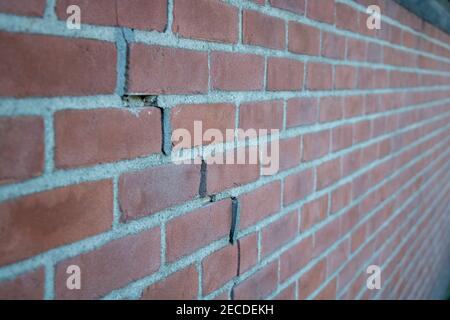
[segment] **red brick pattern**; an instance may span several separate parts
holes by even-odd
[[[230,1],[216,0],[70,0],[0,0],[0,46],[0,299],[408,299],[437,298],[449,267],[450,145],[450,36],[403,9],[395,1],[275,0]],[[264,151],[274,152],[278,147],[261,148],[264,135],[242,137],[236,129],[279,130],[279,168],[273,175],[264,175]],[[370,3],[380,5],[383,16],[381,30],[368,30],[366,8]],[[366,267],[375,264],[382,269],[382,290],[368,290]],[[67,5],[81,7],[81,30],[66,29]],[[254,163],[230,164],[213,161],[217,155],[235,159],[239,152],[247,157],[256,149],[259,155]],[[183,164],[175,162],[176,141],[170,135],[184,129],[192,138],[183,142]],[[81,290],[67,289],[68,269],[72,264],[81,268]],[[223,136],[215,140],[206,134],[197,138],[196,121],[202,121],[201,134],[217,129]],[[236,230],[230,230],[237,216]]]
[[[124,27],[147,30],[155,30],[161,32],[166,28],[167,22],[167,0],[152,0],[151,2],[144,0],[116,0],[115,5],[111,5],[111,1],[107,0],[99,0],[95,1],[83,0],[57,0],[57,4],[56,9],[57,15],[60,20],[66,20],[68,16],[66,8],[71,5],[78,5],[83,15],[81,23],[96,25],[117,26]]]

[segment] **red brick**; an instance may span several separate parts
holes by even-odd
[[[265,4],[265,0],[250,0],[257,4],[262,5],[264,5]]]
[[[60,168],[74,167],[134,158],[160,152],[162,143],[161,114],[160,108],[144,108],[136,115],[126,110],[112,109],[80,110],[68,110],[57,112],[55,116],[55,158],[56,166]]]
[[[308,63],[307,68],[307,88],[313,90],[328,90],[332,89],[333,71],[332,66],[327,64],[321,63]]]
[[[238,259],[237,246],[228,245],[206,257],[202,262],[202,278],[203,294],[206,295],[218,289],[231,280],[237,275]]]
[[[354,231],[351,234],[351,251],[352,253],[358,249],[364,242],[366,239],[367,224],[363,224]]]
[[[367,120],[364,120],[353,124],[354,142],[356,143],[364,141],[369,139],[371,134],[371,121]]]
[[[389,42],[391,42],[398,45],[402,45],[403,31],[402,29],[390,25],[389,28]]]
[[[281,58],[268,58],[267,75],[267,90],[274,91],[297,91],[302,89],[303,85],[304,66],[303,62],[298,61],[289,59]]]
[[[312,19],[331,24],[334,24],[335,4],[334,0],[315,0],[313,1],[308,1],[307,12],[307,16]]]
[[[212,158],[207,158],[206,161],[208,163],[207,170],[207,190],[208,194],[215,194],[230,188],[239,186],[256,180],[259,178],[260,174],[259,160],[257,159],[256,163],[250,161],[250,154],[257,155],[258,150],[254,147],[250,147],[245,149],[241,148],[229,151],[223,154],[219,154]],[[245,154],[245,162],[241,163],[238,163],[238,154],[242,154],[242,158]],[[222,163],[219,163],[212,161],[217,158],[224,159]],[[227,159],[233,157],[234,161],[233,163],[227,163]]]
[[[349,118],[359,116],[363,114],[364,112],[364,97],[362,96],[345,96],[344,99],[344,118]]]
[[[355,32],[360,32],[359,27],[358,18],[359,16],[357,11],[349,6],[341,3],[336,3],[336,26],[341,29],[344,29],[349,30]]]
[[[329,276],[331,275],[339,269],[347,260],[350,253],[349,252],[349,242],[348,237],[347,239],[340,243],[337,247],[337,248],[327,255],[326,259],[327,263],[327,275]]]
[[[373,144],[361,150],[362,151],[361,160],[362,165],[366,165],[376,160],[377,158],[378,150],[378,146],[377,144]]]
[[[391,72],[387,70],[378,69],[358,68],[359,75],[362,77],[362,81],[359,87],[364,88],[388,88],[393,75],[395,71]],[[404,86],[419,86],[419,79],[420,75],[415,74],[411,73],[402,73],[401,75]],[[364,69],[364,75],[362,72]],[[366,77],[367,79],[363,78]],[[372,79],[369,78],[372,77]]]
[[[337,278],[335,278],[329,282],[314,298],[316,300],[336,300],[337,284]]]
[[[141,299],[148,300],[194,300],[198,298],[198,274],[196,266],[192,265],[180,271],[173,273],[166,278],[150,286],[144,290]]]
[[[332,150],[333,152],[348,148],[352,146],[353,134],[353,129],[352,125],[344,125],[332,129]]]
[[[146,170],[126,173],[121,176],[119,182],[119,201],[123,220],[135,219],[142,216],[149,215],[161,210],[177,205],[194,198],[198,195],[200,183],[200,165],[182,164],[177,165],[168,165],[152,168]]]
[[[239,128],[245,131],[251,129],[255,129],[259,134],[259,130],[263,129],[267,129],[267,134],[269,134],[271,129],[276,129],[281,130],[283,123],[283,104],[281,100],[275,100],[273,101],[266,101],[246,103],[240,106],[239,124]]]
[[[160,232],[159,228],[155,228],[140,233],[115,240],[93,251],[88,252],[62,262],[56,266],[55,282],[57,299],[90,299],[100,297],[114,290],[122,287],[129,283],[151,274],[158,270],[160,263]],[[66,282],[69,276],[66,272],[69,265],[76,265],[80,267],[81,273],[81,290],[67,290]]]
[[[46,5],[46,0],[13,0],[15,1],[7,0],[0,0],[0,12],[18,15],[42,17],[44,13]]]
[[[383,47],[383,51],[384,53],[383,57],[383,61],[385,64],[394,65],[401,65],[403,64],[402,57],[398,50],[394,48],[388,47]],[[422,66],[425,67],[426,69],[426,66]]]
[[[240,222],[241,228],[246,228],[254,224],[279,211],[281,204],[281,185],[279,181],[276,181],[252,191],[240,197],[241,212],[240,213]]]
[[[305,11],[305,0],[270,0],[270,4],[274,7],[290,11],[299,14],[303,14]]]
[[[378,63],[382,63],[382,55],[383,51],[382,46],[376,43],[370,42],[367,45],[367,61],[370,62]]]
[[[287,104],[286,119],[286,127],[292,127],[310,124],[317,122],[318,116],[318,98],[294,98],[288,100]]]
[[[261,248],[262,256],[266,256],[276,251],[280,247],[284,244],[292,240],[297,236],[298,232],[298,211],[296,210],[284,216],[262,229],[262,237]]]
[[[279,170],[285,170],[299,165],[301,161],[301,137],[297,136],[289,139],[280,140],[279,148],[280,158]]]
[[[276,296],[275,295],[274,300],[295,300],[295,295],[296,287],[295,289],[295,284],[296,283],[292,284],[283,290]]]
[[[0,204],[0,223],[4,231],[0,235],[0,265],[6,265],[33,256],[62,245],[78,241],[111,229],[113,214],[113,201],[112,182],[108,180],[85,183],[29,195],[15,200],[11,200]]]
[[[307,203],[302,207],[301,212],[301,225],[300,227],[302,232],[307,230],[316,224],[322,221],[327,217],[328,213],[329,203],[328,199],[328,195],[326,195],[321,197]]]
[[[304,170],[299,173],[289,176],[284,179],[284,199],[283,201],[284,205],[287,205],[302,199],[304,198],[313,192],[314,181],[313,172],[312,168],[307,170]]]
[[[351,195],[352,187],[351,183],[347,183],[347,184],[341,186],[332,192],[331,197],[331,213],[334,213],[340,210],[350,204],[352,198]]]
[[[230,300],[230,294],[229,289],[226,289],[225,291],[218,295],[213,298],[213,300]]]
[[[324,156],[328,154],[330,149],[330,130],[324,130],[322,131],[310,133],[303,135],[303,161],[310,161]]]
[[[403,30],[403,35],[402,33],[403,38],[403,42],[402,40],[404,46],[415,49],[418,46],[419,38],[410,32]]]
[[[246,44],[261,46],[274,49],[285,49],[285,24],[283,20],[256,12],[257,11],[243,10],[243,43]]]
[[[366,288],[367,274],[359,272],[357,273],[356,267],[352,267],[351,273],[347,271],[348,277],[352,277],[356,275],[354,274],[359,274],[356,279],[351,282],[349,280],[347,283],[343,283],[343,280],[340,280],[340,290],[346,286],[351,285],[344,291],[345,293],[341,298],[341,299],[356,300],[358,294],[363,286]],[[346,267],[346,269],[350,271],[350,267]],[[366,300],[362,298],[361,298],[361,300]],[[390,288],[386,289],[389,290]],[[352,269],[354,268],[355,270]],[[365,290],[368,291],[370,290]]]
[[[364,175],[358,176],[358,177],[354,179],[352,189],[354,190],[353,193],[353,199],[355,199],[359,197],[367,191],[370,187],[371,186],[370,181],[370,177],[369,173]],[[371,162],[367,161],[365,161],[369,163]]]
[[[383,158],[387,156],[391,153],[392,147],[391,143],[391,139],[388,138],[380,142],[379,143],[379,158]]]
[[[247,271],[252,267],[255,266],[258,261],[258,234],[259,233],[255,232],[238,240],[240,248],[240,267],[239,265],[240,275]]]
[[[65,20],[70,16],[65,12],[70,5],[78,5],[81,10],[81,22],[87,24],[102,25],[126,27],[135,29],[154,30],[162,32],[166,28],[167,20],[167,0],[155,0],[151,1],[143,0],[116,0],[113,5],[110,0],[98,0],[94,1],[88,0],[58,0],[56,8],[57,17],[61,20]]]
[[[326,162],[317,167],[317,190],[320,190],[333,184],[340,179],[341,175],[341,164],[340,157]]]
[[[139,44],[133,44],[130,49],[129,68],[129,85],[128,92],[135,94],[187,94],[202,93],[208,91],[208,56],[206,52],[202,52],[164,47]]]
[[[395,72],[389,72],[388,70],[374,69],[368,69],[369,71],[366,77],[372,76],[372,79],[369,78],[368,80],[363,79],[364,82],[361,83],[361,87],[366,86],[363,88],[385,88],[389,87],[390,79],[391,81]],[[401,73],[401,82],[403,86],[410,86],[414,87],[419,85],[419,75],[412,73]],[[362,69],[360,69],[360,75]]]
[[[321,55],[329,58],[338,59],[345,59],[345,37],[340,36],[333,33],[326,32],[322,32],[322,44]]]
[[[114,44],[106,42],[90,40],[26,34],[0,32],[0,43],[2,43],[2,49],[0,53],[0,72],[3,76],[0,81],[0,96],[26,97],[31,96],[56,96],[67,95],[71,96],[86,95],[111,94],[116,90],[116,50]]]
[[[356,150],[343,156],[342,163],[343,161],[343,176],[346,176],[354,172],[360,168],[361,164],[361,156],[362,154],[360,150]]]
[[[367,95],[366,94],[364,103],[365,113],[367,114],[371,114],[380,111],[381,108],[380,103],[380,96],[378,95]]]
[[[338,120],[343,118],[343,112],[342,97],[336,96],[330,96],[328,97],[320,97],[319,104],[320,111],[319,112],[319,118],[320,122],[329,122]]]
[[[231,140],[226,140],[226,133],[227,129],[235,130],[235,106],[232,104],[199,104],[197,105],[179,105],[172,109],[171,114],[171,127],[173,132],[178,129],[184,129],[188,130],[191,136],[191,142],[190,146],[208,145],[211,142],[218,143]],[[194,121],[201,121],[202,133],[206,133],[208,129],[214,129],[219,130],[223,138],[215,137],[218,140],[210,141],[204,140],[195,142]],[[186,141],[182,141],[182,144],[185,145]],[[233,134],[232,141],[235,139]]]
[[[359,206],[354,206],[349,209],[342,215],[340,216],[339,221],[340,226],[339,227],[341,236],[346,234],[357,224],[361,217]]]
[[[213,52],[211,59],[211,77],[212,87],[215,89],[230,91],[245,91],[262,90],[263,88],[264,70],[264,59],[260,56],[248,54],[242,54],[219,52]]]
[[[304,274],[303,274],[299,280],[298,295],[299,299],[305,299],[315,291],[325,281],[326,277],[326,260],[322,260],[316,264]]]
[[[0,282],[0,299],[5,300],[40,300],[44,298],[44,294],[45,274],[43,268],[21,275],[13,279]]]
[[[309,263],[312,257],[313,243],[313,236],[308,236],[307,238],[303,239],[298,243],[283,253],[280,258],[280,281],[284,281],[299,271],[306,265]]]
[[[373,34],[371,34],[372,36],[375,32],[376,31],[376,36],[380,39],[387,41],[389,41],[389,37],[391,32],[390,30],[392,29],[392,25],[386,24],[382,22],[382,27],[380,30],[366,30],[366,32],[370,32]],[[361,20],[363,13],[360,13],[359,17]],[[360,26],[363,22],[364,21],[359,21]],[[366,21],[367,18],[363,20]]]
[[[319,55],[320,51],[320,30],[311,26],[303,24],[290,21],[288,26],[289,30],[288,39],[288,47],[289,51],[296,53],[311,55]]]
[[[239,284],[234,288],[234,298],[237,300],[259,300],[263,299],[276,289],[277,284],[278,280],[278,269],[277,264],[278,263],[274,262],[266,266]]]
[[[370,79],[363,79],[363,82],[361,83],[361,87],[366,86],[363,88],[385,88],[389,87],[390,80],[392,80],[392,77],[395,71],[391,72],[387,70],[377,69],[368,69],[367,75],[362,75],[361,71],[364,69],[362,67],[359,71],[359,75],[365,76]],[[406,85],[405,83],[404,86],[419,86],[419,75],[411,73],[402,73],[402,80],[406,81]],[[372,76],[372,79],[369,77]]]
[[[0,150],[3,150],[0,154],[0,184],[19,181],[37,176],[41,174],[43,170],[44,158],[44,124],[42,119],[38,117],[17,117],[13,118],[0,118]]]
[[[314,235],[314,247],[313,254],[315,258],[334,244],[338,239],[340,235],[340,226],[338,220],[334,219],[336,220],[330,222],[317,231]]]
[[[222,42],[236,43],[238,38],[238,12],[237,8],[226,4],[216,0],[175,0],[173,9],[174,19],[172,28],[173,32],[177,33],[184,37],[206,40]]]
[[[167,261],[172,262],[182,257],[192,253],[196,250],[206,245],[227,235],[230,229],[231,215],[231,201],[227,200],[222,201],[210,204],[189,213],[176,218],[168,222],[166,227]]]
[[[352,89],[356,88],[357,70],[355,67],[349,66],[337,65],[335,71],[335,89]]]
[[[358,67],[358,88],[363,89],[373,88],[376,87],[375,82],[376,80],[375,75],[375,71],[372,69],[360,67],[359,69]],[[392,85],[393,87],[396,85]],[[398,81],[395,82],[398,83]],[[392,71],[391,74],[392,76]]]
[[[372,136],[375,137],[383,134],[386,132],[385,127],[386,118],[384,117],[379,117],[377,118],[372,120]]]
[[[366,53],[367,43],[364,41],[348,38],[347,41],[347,59],[350,60],[364,61],[366,57]]]

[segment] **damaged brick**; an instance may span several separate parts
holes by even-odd
[[[162,118],[161,116],[162,124],[162,131],[163,141],[162,150],[165,155],[170,155],[170,154],[172,150],[171,127],[170,114],[171,113],[169,109],[160,108],[161,110]],[[205,188],[205,192],[206,194],[206,190]]]
[[[238,230],[239,229],[240,211],[240,202],[238,198],[232,197],[232,217],[230,233],[230,238],[229,240],[232,245],[236,242]]]
[[[123,103],[128,107],[158,107],[158,96],[154,95],[123,95],[122,98]]]
[[[200,173],[201,175],[200,179],[199,194],[201,197],[205,197],[207,194],[207,165],[205,161],[203,160],[202,160]],[[210,201],[213,202],[215,201]]]

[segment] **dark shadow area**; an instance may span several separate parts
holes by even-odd
[[[398,3],[421,18],[444,31],[450,35],[450,1],[448,0],[394,0]]]

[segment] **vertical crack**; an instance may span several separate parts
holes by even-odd
[[[234,300],[234,290],[236,285],[237,279],[240,275],[241,269],[241,249],[240,240],[236,240],[237,248],[237,258],[236,275],[234,278],[234,282],[232,288],[231,287],[230,298],[232,300]]]
[[[170,113],[170,109],[160,108],[161,112],[162,130],[163,144],[162,149],[164,154],[169,156],[172,150],[171,131]],[[200,193],[201,191],[201,186],[200,188]]]
[[[241,246],[240,241],[237,237],[238,232],[239,228],[240,216],[240,202],[238,198],[232,196],[232,218],[230,232],[230,236],[229,240],[232,245],[236,243],[237,251],[237,257],[236,274],[233,285],[231,289],[230,295],[230,299],[234,301],[234,290],[236,285],[237,279],[240,275],[241,269]]]
[[[128,90],[128,80],[129,56],[130,52],[129,48],[129,44],[133,39],[133,33],[131,29],[124,28],[119,25],[119,15],[118,2],[116,1],[114,2],[115,8],[115,16],[116,24],[118,31],[116,37],[116,44],[118,52],[117,62],[118,66],[117,87],[118,95],[123,96]]]
[[[240,202],[238,198],[232,197],[232,219],[231,223],[230,236],[229,240],[231,244],[234,244],[237,238],[238,228],[239,230],[240,214]]]
[[[200,170],[201,176],[199,190],[199,194],[201,197],[205,197],[207,194],[207,163],[203,160],[202,159],[201,168],[201,172]]]
[[[237,277],[240,276],[241,262],[241,255],[240,240],[237,240],[237,271],[236,275]]]

